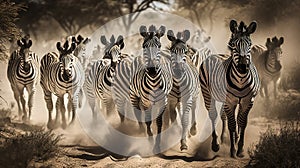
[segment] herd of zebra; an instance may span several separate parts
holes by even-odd
[[[247,123],[247,117],[260,87],[268,97],[267,86],[272,80],[275,84],[280,76],[281,65],[279,59],[282,53],[280,46],[283,44],[283,38],[267,38],[266,47],[259,45],[252,46],[250,35],[255,32],[257,24],[253,21],[248,27],[242,20],[239,25],[235,20],[231,20],[230,25],[231,36],[228,45],[231,55],[214,54],[207,48],[196,49],[186,43],[190,37],[190,30],[185,30],[176,34],[171,30],[167,30],[167,37],[171,44],[163,51],[160,39],[164,36],[166,29],[163,25],[158,29],[154,26],[140,26],[140,34],[143,39],[143,55],[134,57],[121,52],[125,45],[123,36],[111,37],[108,42],[105,36],[100,36],[100,41],[105,47],[104,55],[100,56],[97,61],[89,61],[85,55],[86,45],[91,40],[82,38],[80,35],[66,40],[63,45],[57,41],[58,53],[53,52],[45,54],[40,61],[35,53],[30,50],[32,43],[30,39],[23,38],[17,41],[19,48],[11,54],[8,65],[7,73],[18,107],[20,117],[25,122],[30,119],[33,103],[33,98],[38,82],[40,81],[49,115],[47,127],[53,129],[59,126],[63,128],[67,127],[66,109],[64,103],[64,95],[68,94],[67,110],[72,116],[70,124],[74,121],[77,109],[82,106],[82,99],[84,94],[93,112],[93,118],[96,119],[98,113],[96,106],[98,99],[102,110],[108,113],[116,109],[123,124],[126,114],[125,106],[129,103],[133,110],[141,130],[145,130],[148,136],[153,136],[151,126],[154,115],[156,120],[157,128],[157,134],[154,149],[159,151],[163,121],[167,128],[170,123],[174,122],[180,113],[182,128],[181,143],[180,150],[188,149],[186,137],[189,133],[194,136],[197,132],[196,127],[196,103],[202,92],[202,96],[212,124],[212,140],[211,147],[216,153],[219,149],[218,137],[215,129],[217,116],[216,101],[223,102],[220,115],[223,123],[221,138],[223,142],[226,120],[229,128],[231,146],[230,153],[232,157],[243,157],[244,134]],[[52,119],[53,105],[52,95],[56,95],[56,119]],[[28,93],[28,101],[29,113],[27,113],[26,102],[24,98],[24,91],[25,87]],[[236,122],[235,111],[238,104],[239,109]],[[146,122],[146,130],[142,124]],[[237,142],[238,148],[234,148]],[[164,112],[169,115],[163,116]],[[141,119],[144,113],[145,118]]]

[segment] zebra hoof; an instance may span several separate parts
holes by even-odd
[[[64,129],[68,128],[67,127],[67,124],[66,123],[62,123],[61,127]]]
[[[238,156],[236,157],[243,158],[245,156],[244,153],[243,149],[239,150],[238,150],[236,155]]]
[[[231,158],[236,158],[236,150],[235,149],[231,149],[230,152],[231,156],[230,154]]]
[[[218,144],[212,144],[212,149],[214,152],[218,152],[220,148],[220,145]]]
[[[28,120],[29,119],[25,116],[27,115],[23,115],[22,118],[22,120],[25,124]]]
[[[54,123],[55,122],[52,121],[48,122],[47,127],[47,128],[51,130],[54,129]]]
[[[197,132],[197,129],[195,123],[190,130],[190,132],[191,136],[195,136]]]
[[[161,149],[159,145],[155,145],[155,147],[153,149],[153,153],[156,154],[161,153]]]
[[[186,144],[182,144],[180,148],[181,151],[186,150],[188,150],[188,146]]]

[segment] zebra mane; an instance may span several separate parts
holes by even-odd
[[[56,46],[59,52],[60,52],[60,56],[71,54],[75,49],[76,47],[76,43],[72,42],[71,46],[69,48],[69,44],[68,40],[66,40],[63,46],[64,47],[62,47],[60,42],[57,42]]]

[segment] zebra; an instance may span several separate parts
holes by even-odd
[[[177,33],[177,39],[174,35],[173,31],[169,30],[166,35],[171,42],[171,47],[169,47],[171,54],[171,69],[173,81],[173,86],[168,98],[168,109],[172,120],[174,121],[176,118],[176,113],[175,108],[181,103],[181,110],[180,114],[182,114],[181,119],[182,128],[181,145],[180,150],[187,150],[188,147],[186,143],[186,136],[188,132],[188,128],[190,124],[190,118],[189,116],[192,112],[192,119],[193,125],[190,131],[192,135],[196,135],[196,120],[195,122],[196,104],[199,96],[200,90],[200,83],[198,78],[199,74],[196,68],[191,60],[186,55],[188,48],[186,42],[190,37],[190,31],[186,30]]]
[[[200,29],[196,30],[195,34],[194,35],[191,39],[192,46],[193,46],[197,48],[205,48],[206,44],[210,41],[211,37],[206,35],[204,30],[198,30]]]
[[[17,103],[18,107],[18,113],[20,120],[22,116],[23,122],[27,122],[30,120],[32,111],[34,95],[35,95],[36,88],[39,78],[39,60],[37,55],[29,49],[32,45],[32,40],[23,38],[17,41],[17,43],[20,48],[14,51],[11,55],[9,59],[7,70],[7,76],[14,94],[14,97]],[[29,110],[27,115],[26,101],[24,95],[24,91],[25,87],[28,93],[28,106]],[[23,116],[21,115],[23,110]],[[22,108],[21,106],[22,103]]]
[[[76,49],[74,51],[74,55],[80,59],[78,60],[82,63],[82,67],[84,68],[84,70],[86,69],[89,62],[90,55],[87,55],[86,51],[86,47],[91,41],[91,39],[89,38],[84,38],[80,35],[78,35],[77,38],[73,37],[72,36],[72,41],[76,43]]]
[[[251,56],[251,43],[250,34],[254,33],[257,25],[254,21],[247,27],[242,20],[239,25],[239,27],[235,20],[230,20],[230,29],[232,33],[228,46],[232,54],[228,57],[220,55],[211,55],[201,64],[199,77],[201,86],[201,90],[204,98],[205,106],[209,113],[209,117],[212,124],[212,142],[211,147],[214,152],[219,151],[219,145],[217,141],[217,136],[215,128],[215,123],[217,116],[216,105],[216,101],[219,101],[223,103],[222,108],[222,112],[224,111],[228,120],[228,129],[229,127],[231,145],[230,149],[231,157],[243,157],[244,134],[247,123],[247,117],[249,112],[253,105],[254,99],[256,96],[260,86],[260,82],[258,74],[254,64],[252,63]],[[239,105],[239,110],[237,118],[238,130],[238,134],[236,131],[236,127],[235,110],[237,105]],[[235,144],[238,140],[238,136],[240,137],[238,143],[238,149],[236,153]],[[224,129],[225,125],[223,124],[222,134],[224,134]],[[221,120],[224,120],[223,116]]]
[[[199,49],[197,49],[189,45],[187,45],[188,49],[187,54],[186,54],[196,67],[196,68],[199,74],[200,70],[200,66],[201,64],[208,56],[212,54],[212,52],[208,47],[204,47]]]
[[[48,111],[49,115],[47,126],[49,129],[53,129],[59,126],[60,114],[62,117],[62,127],[64,130],[67,126],[67,123],[65,115],[66,110],[64,104],[64,95],[67,94],[72,101],[72,116],[71,120],[70,125],[74,122],[77,108],[78,106],[78,96],[79,92],[83,85],[84,81],[84,72],[81,64],[79,61],[79,59],[72,54],[76,47],[76,43],[71,43],[71,46],[69,48],[69,43],[67,40],[62,47],[60,42],[57,42],[56,46],[59,52],[59,55],[54,52],[47,53],[41,60],[41,64],[40,68],[41,74],[41,78],[40,83],[42,87],[44,93],[44,97]],[[55,124],[52,118],[53,105],[52,98],[52,94],[57,95],[56,108],[56,115]]]
[[[160,38],[164,35],[165,31],[165,26],[162,26],[157,30],[155,26],[151,25],[148,30],[146,26],[142,25],[139,30],[141,35],[144,39],[143,46],[143,56],[135,58],[132,64],[133,68],[136,68],[131,82],[130,89],[130,98],[132,105],[134,108],[134,112],[138,120],[140,128],[144,128],[142,126],[141,113],[145,113],[145,120],[147,128],[147,133],[150,139],[153,135],[151,127],[152,121],[152,112],[159,117],[156,118],[157,130],[157,135],[154,149],[153,152],[160,152],[160,146],[162,123],[162,117],[166,107],[168,101],[167,97],[170,92],[172,88],[172,78],[171,71],[169,66],[169,62],[160,55],[160,51],[161,45]],[[152,110],[157,108],[159,110]]]
[[[266,48],[260,45],[254,45],[251,50],[251,53],[253,60],[254,63],[257,68],[261,81],[260,95],[263,97],[269,98],[268,91],[268,86],[272,81],[274,84],[274,98],[278,97],[277,96],[277,84],[280,79],[281,70],[282,66],[279,59],[280,59],[282,55],[282,51],[281,46],[284,42],[284,38],[280,36],[279,40],[276,36],[271,39],[267,38],[266,44]]]
[[[115,103],[114,105],[111,89],[115,73],[115,69],[117,65],[121,58],[121,51],[124,47],[123,36],[119,35],[116,41],[115,38],[112,34],[109,42],[107,41],[105,36],[101,36],[100,40],[105,46],[105,53],[102,59],[95,62],[90,63],[86,72],[86,79],[84,85],[84,89],[87,96],[88,101],[93,113],[93,118],[96,119],[97,117],[97,113],[95,110],[96,99],[102,100],[100,106],[105,107],[105,112],[107,115],[111,111],[115,109]]]

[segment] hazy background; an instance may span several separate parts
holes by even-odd
[[[109,38],[113,33],[115,36],[122,35],[129,38],[125,41],[125,53],[133,54],[139,49],[141,36],[138,35],[138,29],[141,24],[148,26],[153,24],[158,27],[163,24],[169,29],[181,30],[186,29],[190,29],[192,36],[198,28],[205,31],[207,36],[211,36],[210,45],[219,53],[228,53],[227,45],[230,35],[228,24],[231,19],[242,20],[248,25],[254,20],[259,24],[256,31],[252,36],[253,44],[259,44],[264,45],[267,38],[272,38],[273,36],[284,37],[284,44],[282,45],[283,55],[281,61],[283,66],[282,73],[282,82],[280,86],[281,95],[284,99],[278,103],[274,100],[274,105],[279,104],[279,109],[276,105],[273,109],[277,109],[276,113],[272,113],[266,109],[262,98],[258,97],[250,114],[250,118],[257,117],[275,115],[280,116],[281,113],[292,114],[297,113],[300,106],[297,97],[290,97],[290,89],[295,93],[299,94],[300,84],[299,72],[300,68],[300,57],[298,53],[300,42],[299,30],[300,30],[300,0],[290,0],[286,1],[278,0],[247,0],[243,1],[235,0],[226,0],[222,1],[212,0],[163,0],[151,1],[129,0],[112,1],[108,0],[92,0],[88,1],[82,0],[42,0],[14,1],[10,1],[22,6],[15,24],[21,31],[20,35],[30,34],[33,41],[32,50],[37,53],[40,59],[45,54],[52,51],[56,51],[55,43],[70,35],[76,35],[80,34],[85,37],[92,37],[93,44],[89,51],[92,53],[94,48],[98,43],[102,49],[99,41],[100,35],[105,35]],[[39,124],[46,124],[48,116],[40,85],[38,85],[31,122]],[[14,102],[13,94],[6,76],[7,62],[5,60],[1,62],[0,74],[1,78],[0,88],[1,87],[0,95],[8,102]],[[72,139],[77,143],[85,140],[81,133],[75,131],[81,129],[76,127],[74,134],[76,138]],[[248,134],[256,137],[260,134],[254,129],[249,129]],[[281,103],[295,101],[293,105],[286,105],[293,108],[284,108]],[[165,47],[169,44],[165,35],[162,40]],[[81,108],[80,114],[85,113],[90,117],[90,111],[83,111]],[[12,45],[8,42],[6,42],[7,49]],[[1,102],[1,106],[6,107],[6,103]],[[173,14],[178,16],[167,17]],[[134,14],[124,16],[124,15],[132,13]],[[17,114],[16,107],[15,108],[15,115]],[[70,132],[63,132],[69,135]],[[14,43],[14,38],[10,40]],[[186,23],[181,20],[185,19]]]

